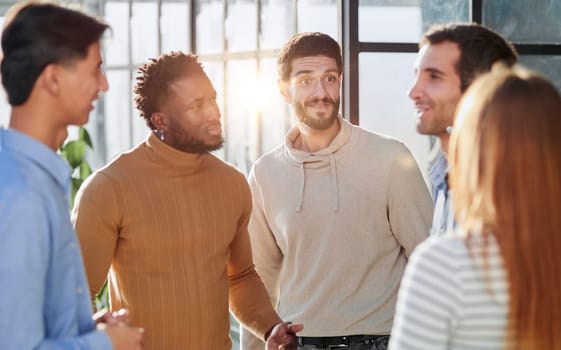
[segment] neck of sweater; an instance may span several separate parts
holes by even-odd
[[[205,166],[205,160],[211,155],[207,152],[201,153],[190,153],[181,151],[170,146],[160,140],[151,132],[144,145],[144,150],[148,153],[148,157],[158,166],[168,169],[170,173],[182,174],[198,172]]]

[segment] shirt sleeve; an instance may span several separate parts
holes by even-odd
[[[441,237],[432,237],[418,247],[412,255],[406,268],[399,292],[396,308],[396,312],[390,340],[389,349],[396,349],[420,350],[429,349],[433,350],[448,349],[451,331],[457,323],[462,297],[461,283],[454,257],[444,245],[439,244]]]
[[[80,243],[84,264],[92,298],[98,294],[106,279],[117,244],[121,219],[121,212],[111,180],[104,173],[95,173],[84,182],[77,194],[72,214],[72,221]]]
[[[269,295],[270,300],[273,306],[278,305],[279,291],[279,287],[278,282],[283,260],[283,256],[281,251],[277,244],[269,225],[265,214],[261,188],[258,181],[257,174],[257,169],[254,164],[249,176],[249,183],[251,190],[253,201],[253,208],[249,225],[249,229],[254,259],[257,271],[261,277]],[[261,350],[265,347],[263,340],[257,338],[245,329],[241,328],[241,350]]]
[[[391,229],[397,240],[404,249],[407,257],[409,257],[416,246],[421,242],[428,237],[430,231],[433,211],[433,205],[429,190],[419,170],[417,163],[407,148],[401,143],[401,150],[395,158],[390,169],[388,190],[389,206],[388,213]]]
[[[47,338],[44,307],[49,265],[49,261],[56,258],[53,253],[50,241],[50,225],[47,211],[42,205],[41,197],[25,191],[14,191],[0,199],[0,232],[2,243],[0,247],[0,288],[2,292],[0,305],[0,349],[113,349],[109,338],[104,332],[92,331],[81,335],[52,339]]]
[[[252,207],[250,190],[245,179],[243,179],[242,184],[245,197],[245,205],[242,216],[239,221],[236,235],[230,247],[231,253],[228,268],[230,291],[230,308],[232,312],[241,323],[262,339],[268,330],[281,321],[271,304],[265,288],[261,280],[254,267],[248,230],[248,223]]]

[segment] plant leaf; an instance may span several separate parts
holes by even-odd
[[[93,149],[93,145],[89,133],[84,127],[80,127],[79,132],[79,140],[83,141],[88,146]]]
[[[71,182],[72,184],[71,189],[70,208],[73,208],[76,195],[77,192],[83,181],[82,179],[75,178],[71,178]]]
[[[92,172],[92,171],[89,165],[86,161],[85,161],[81,163],[79,169],[79,175],[81,180],[85,180]]]
[[[86,150],[86,144],[84,141],[74,140],[69,142],[61,148],[61,153],[68,162],[72,168],[76,168],[84,161]]]

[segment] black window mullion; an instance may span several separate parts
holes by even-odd
[[[481,24],[483,23],[483,1],[481,0],[470,0],[470,18],[472,22],[475,22]]]
[[[359,124],[359,92],[358,69],[358,57],[360,50],[360,45],[358,35],[358,13],[359,1],[341,1],[340,5],[342,17],[342,38],[343,60],[343,85],[342,90],[343,116],[348,119],[352,124]]]

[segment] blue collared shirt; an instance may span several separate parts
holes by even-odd
[[[449,165],[446,157],[440,149],[431,163],[431,166],[429,172],[429,176],[431,183],[433,186],[433,196],[435,203],[432,226],[430,232],[431,235],[440,235],[454,228],[455,224],[452,203],[452,194],[448,186],[448,179]]]
[[[5,130],[0,128],[0,350],[53,349],[113,349],[107,333],[96,331],[92,317],[92,308],[79,246],[69,218],[68,197],[70,186],[70,168],[62,158],[46,146],[28,136],[11,129]]]

